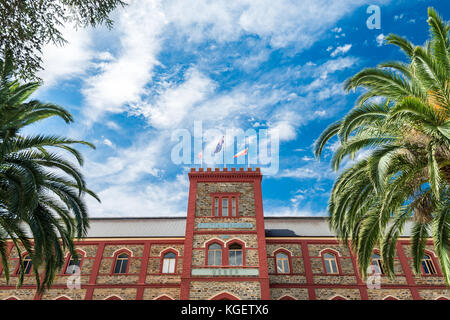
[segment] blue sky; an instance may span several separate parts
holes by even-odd
[[[69,42],[65,47],[46,46],[43,52],[44,69],[40,74],[45,83],[33,97],[63,105],[74,115],[75,123],[68,125],[58,119],[50,119],[28,129],[27,133],[59,134],[92,142],[98,147],[95,151],[80,146],[87,161],[83,169],[90,188],[99,194],[102,204],[87,198],[91,216],[181,216],[186,214],[189,166],[173,164],[170,153],[176,142],[171,141],[171,134],[180,127],[191,131],[194,121],[202,121],[204,130],[215,128],[224,131],[231,128],[277,130],[280,139],[279,172],[263,179],[264,210],[266,215],[308,216],[326,215],[327,202],[336,173],[331,170],[329,160],[336,143],[328,145],[322,162],[315,161],[312,151],[313,144],[324,128],[350,110],[361,91],[347,93],[343,91],[343,82],[364,67],[372,67],[383,61],[404,59],[402,53],[396,48],[384,44],[383,38],[390,33],[403,35],[416,44],[423,44],[427,38],[426,9],[433,5],[447,20],[450,3],[445,1],[364,1],[360,0],[272,1],[216,1],[193,0],[187,1],[129,0],[129,6],[114,11],[115,28],[77,29],[65,26],[64,35]],[[365,23],[370,15],[366,11],[369,5],[378,5],[381,10],[381,28],[369,30]]]

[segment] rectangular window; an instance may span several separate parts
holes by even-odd
[[[326,272],[330,274],[336,274],[338,273],[338,269],[336,263],[337,262],[333,259],[326,259],[325,262]]]
[[[175,271],[175,263],[176,259],[170,258],[172,259],[164,259],[163,262],[163,267],[162,272],[165,273],[174,273]]]
[[[289,263],[287,259],[277,259],[277,269],[278,273],[289,273]]]
[[[117,259],[116,264],[114,269],[114,273],[118,274],[122,274],[126,273],[128,261],[128,259],[119,259],[121,258]]]
[[[236,199],[234,196],[232,199],[232,216],[237,216],[236,207]]]
[[[67,267],[66,270],[65,274],[72,274],[76,273],[80,265],[81,262],[80,258],[76,263],[75,260],[72,258],[71,258]]]
[[[221,251],[219,250],[212,250],[208,251],[208,265],[216,266],[220,266],[222,264],[221,259],[222,261]]]
[[[424,270],[425,274],[429,275],[430,274],[436,274],[436,271],[431,261],[429,260],[422,260],[422,266]]]
[[[228,197],[224,197],[226,198],[222,198],[222,216],[228,216],[228,201],[229,201]]]
[[[232,266],[241,266],[242,264],[242,250],[230,250],[229,257],[229,265]]]
[[[214,215],[217,216],[219,215],[219,201],[217,197],[215,199],[215,208]]]
[[[211,217],[236,217],[239,215],[238,208],[238,197],[235,193],[229,194],[223,193],[225,194],[213,194],[211,200]]]

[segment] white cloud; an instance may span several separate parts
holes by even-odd
[[[122,128],[116,123],[112,121],[107,121],[105,124],[108,128],[118,131]]]
[[[326,210],[320,211],[315,210],[308,208],[301,208],[285,206],[280,207],[268,208],[264,213],[265,216],[270,216],[291,217],[300,216],[304,217],[319,216],[326,216],[327,214]]]
[[[341,84],[333,81],[331,74],[355,65],[357,58],[345,57],[330,60],[319,66],[310,61],[303,68],[281,69],[264,74],[257,82],[242,82],[231,88],[221,88],[205,70],[194,64],[185,71],[180,80],[156,82],[155,67],[158,66],[170,73],[173,66],[164,66],[157,62],[165,44],[183,47],[207,63],[209,58],[196,51],[196,44],[211,40],[214,46],[238,40],[244,35],[256,35],[265,50],[256,50],[236,61],[235,65],[250,72],[267,59],[272,49],[292,46],[295,53],[312,44],[339,19],[365,1],[360,0],[340,1],[244,1],[239,3],[225,0],[209,1],[196,0],[183,2],[150,0],[146,1],[131,1],[127,7],[116,12],[115,26],[111,36],[116,42],[111,50],[96,50],[90,32],[82,33],[75,51],[79,56],[70,55],[58,66],[49,69],[47,79],[58,79],[83,73],[91,66],[97,67],[85,81],[82,92],[84,99],[83,113],[90,124],[101,120],[106,113],[132,112],[144,118],[153,129],[151,134],[137,133],[131,146],[125,147],[115,146],[109,139],[103,139],[103,143],[115,148],[107,148],[112,156],[87,159],[86,176],[94,190],[98,190],[103,203],[100,207],[92,202],[92,215],[170,215],[185,214],[184,208],[187,202],[187,187],[186,174],[173,180],[164,180],[165,170],[170,164],[169,156],[170,134],[173,128],[189,128],[194,120],[203,120],[208,126],[219,128],[241,128],[248,124],[248,119],[278,132],[282,141],[295,140],[299,126],[310,120],[332,114],[331,108],[326,111],[317,108],[321,100],[342,94]],[[315,168],[310,165],[301,168],[282,171],[281,177],[329,179],[332,175],[323,167]],[[292,78],[302,76],[303,69],[309,69],[309,76],[313,78],[310,84],[297,88],[291,86]],[[106,127],[124,134],[126,127],[111,121],[103,121]],[[340,48],[339,54],[347,52],[352,45],[347,45]]]
[[[328,163],[324,163],[316,161],[310,161],[309,163],[303,166],[297,168],[289,169],[285,169],[273,178],[291,178],[304,180],[305,179],[312,179],[321,180],[326,179],[333,180],[336,176],[335,172],[331,169]]]
[[[213,39],[219,42],[236,41],[243,34],[254,34],[268,41],[272,47],[279,48],[293,45],[299,50],[306,48],[313,44],[321,34],[347,13],[348,13],[366,1],[360,0],[339,1],[313,0],[300,2],[287,0],[272,1],[268,0],[252,1],[248,0],[239,2],[235,1],[218,0],[210,2],[199,0],[193,0],[188,2],[168,1],[164,2],[164,10],[168,18],[176,29],[178,34],[184,34],[190,41],[199,42],[208,39]],[[335,32],[341,32],[342,28],[334,28]]]
[[[379,34],[376,38],[377,46],[382,46],[385,40],[386,36],[383,33]]]
[[[346,69],[353,66],[357,63],[358,59],[353,57],[342,57],[344,58],[340,58],[329,60],[318,68],[316,71],[317,74],[320,74],[321,78],[325,78],[330,74],[334,73],[334,72]]]
[[[332,58],[339,54],[343,54],[347,52],[351,49],[352,45],[350,44],[345,44],[347,45],[339,46],[330,54]]]
[[[105,158],[99,155],[100,159],[96,161],[95,159],[88,159],[86,162],[85,174],[95,185],[106,184],[120,184],[135,183],[148,176],[158,177],[162,172],[160,168],[163,167],[160,161],[162,157],[168,155],[162,152],[165,146],[165,141],[159,137],[145,139],[142,135],[139,140],[135,142],[132,146],[125,148],[115,148],[115,155]]]
[[[255,48],[256,53],[242,58],[237,60],[236,63],[237,66],[248,72],[258,67],[262,63],[268,60],[268,59],[270,55],[270,51],[266,49],[262,49],[256,50]]]
[[[111,142],[112,141],[106,138],[103,139],[103,144],[104,144],[110,147],[114,147],[114,144]]]
[[[95,57],[95,53],[92,47],[92,39],[90,29],[75,29],[69,25],[61,29],[63,36],[68,42],[63,46],[58,46],[51,43],[44,46],[42,50],[43,64],[44,70],[39,71],[37,75],[43,79],[44,83],[43,89],[45,89],[55,85],[58,81],[72,78],[84,73],[90,65],[90,60]]]
[[[85,87],[82,91],[86,105],[84,114],[90,122],[94,122],[103,112],[125,112],[123,106],[131,102],[136,102],[144,91],[145,85],[151,80],[153,68],[158,62],[156,57],[160,50],[160,35],[167,21],[161,11],[159,1],[134,1],[119,12],[118,19],[115,24],[120,44],[119,53],[108,63],[104,64],[102,72],[87,79]]]
[[[202,74],[193,67],[186,72],[184,81],[177,83],[166,83],[162,85],[162,88],[158,89],[156,93],[157,94],[156,101],[148,103],[144,101],[133,104],[132,108],[136,114],[142,115],[147,118],[150,124],[154,127],[160,129],[173,128],[177,127],[184,121],[187,116],[191,116],[194,107],[200,102],[204,101],[214,90],[216,85],[211,79]]]
[[[91,198],[87,198],[90,215],[91,217],[124,216],[142,217],[163,216],[185,216],[187,211],[187,199],[189,187],[189,182],[187,178],[187,174],[178,174],[174,180],[168,180],[136,185],[131,184],[125,185],[113,185],[104,189],[97,194],[103,202],[99,203]]]
[[[276,122],[273,126],[271,126],[269,130],[269,134],[272,135],[276,133],[281,141],[287,141],[295,139],[297,135],[295,126],[288,121],[278,121],[280,122]]]

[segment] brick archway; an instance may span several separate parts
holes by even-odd
[[[210,300],[240,300],[239,298],[233,295],[226,292],[223,292],[211,298]]]

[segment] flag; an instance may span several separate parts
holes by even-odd
[[[245,149],[239,152],[235,155],[234,154],[234,158],[236,158],[244,155],[245,156],[247,154],[248,148]]]
[[[224,141],[224,136],[222,136],[218,143],[214,152],[213,151],[213,155],[220,152],[222,148]]]

